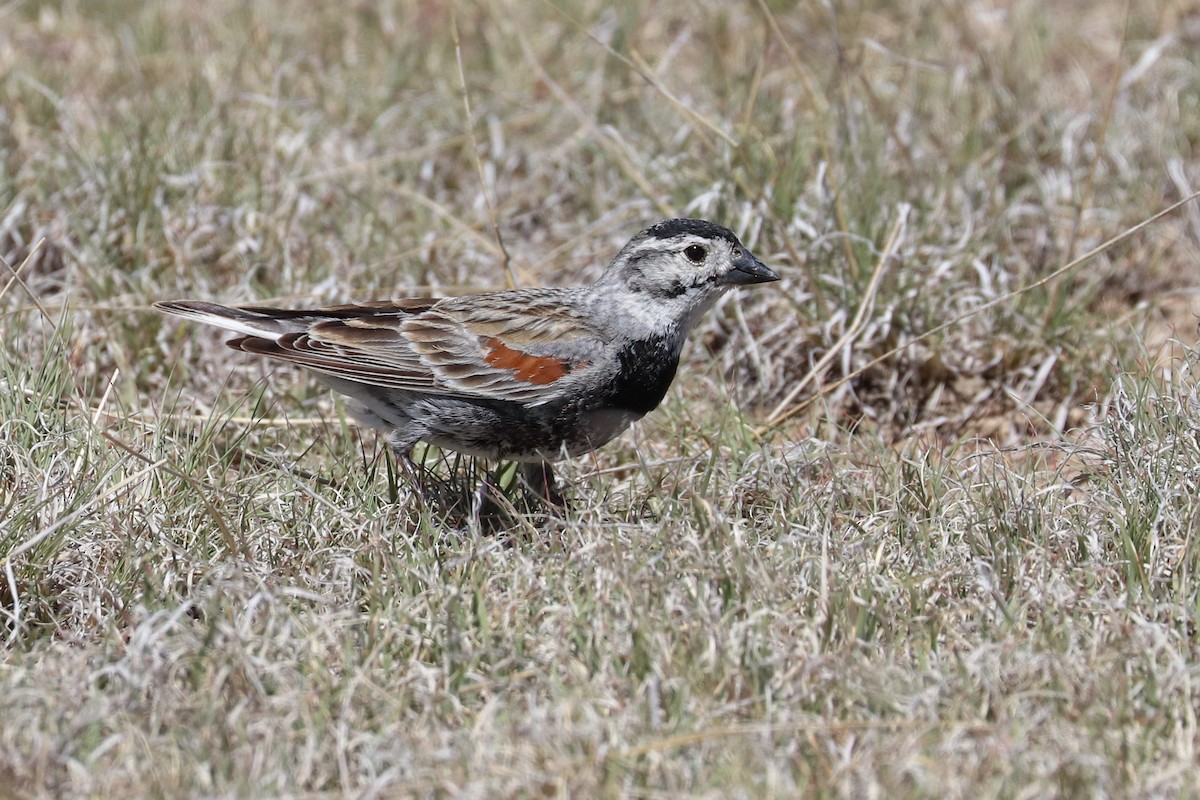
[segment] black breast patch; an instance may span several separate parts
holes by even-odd
[[[614,385],[608,396],[607,406],[631,412],[640,416],[648,413],[660,404],[672,382],[678,366],[679,352],[666,341],[642,341],[629,342],[619,353],[620,368]]]

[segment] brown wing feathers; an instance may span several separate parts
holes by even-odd
[[[382,361],[364,359],[359,357],[349,358],[338,352],[330,352],[303,332],[282,335],[278,340],[255,337],[240,337],[227,341],[228,346],[238,350],[294,363],[325,374],[358,382],[367,382],[391,388],[419,391],[429,391],[436,387],[433,376],[419,366],[413,369],[400,368]]]
[[[233,349],[290,362],[333,377],[402,390],[542,402],[555,396],[554,383],[591,363],[593,348],[601,346],[592,333],[575,315],[561,313],[561,304],[545,290],[528,293],[519,306],[478,314],[435,299],[408,299],[349,304],[316,309],[282,309],[260,306],[227,307],[190,300],[157,304],[164,310],[230,328],[241,335],[227,342]]]
[[[522,400],[537,398],[549,385],[589,363],[530,353],[508,345],[501,338],[477,336],[457,321],[439,316],[403,320],[354,318],[319,322],[304,331],[284,334],[274,339],[250,336],[235,338],[227,343],[234,349],[287,361],[340,378],[418,392],[431,391]]]

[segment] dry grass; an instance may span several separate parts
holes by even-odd
[[[1052,271],[1200,187],[1200,9],[1187,2],[638,3],[438,3],[28,2],[0,5],[0,255],[20,276],[0,266],[0,635],[0,792],[18,796],[1001,796],[1199,796],[1195,619],[1200,607],[1200,394],[1196,379],[1200,205],[1187,206],[1042,286]],[[216,334],[162,320],[146,308],[151,299],[330,300],[502,287],[510,273],[522,285],[589,281],[631,232],[666,213],[711,217],[733,227],[785,280],[729,299],[702,324],[666,405],[604,452],[567,466],[577,501],[563,520],[516,513],[499,533],[413,503],[372,435],[347,425],[342,406],[303,375],[228,353]],[[831,350],[819,377],[780,405]]]

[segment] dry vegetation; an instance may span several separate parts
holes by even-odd
[[[1195,378],[1200,205],[1186,206],[1049,281],[1054,271],[1200,187],[1200,8],[1189,2],[995,0],[805,3],[422,2],[16,2],[0,5],[0,629],[0,794],[19,796],[1171,797],[1200,795],[1196,618],[1200,610],[1200,395]],[[731,225],[785,280],[729,299],[702,324],[665,406],[604,452],[566,466],[576,500],[563,520],[515,512],[501,527],[413,503],[374,435],[347,424],[343,406],[306,376],[225,351],[217,334],[156,317],[147,303],[183,295],[225,301],[327,301],[504,286],[506,258],[520,284],[587,282],[631,232],[668,213],[708,217]]]

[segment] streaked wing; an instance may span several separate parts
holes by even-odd
[[[480,297],[448,298],[421,306],[411,301],[407,308],[377,304],[285,313],[308,324],[273,338],[249,336],[229,342],[235,348],[292,362],[334,377],[399,390],[540,403],[552,400],[573,381],[567,379],[594,363],[605,344],[583,314],[576,310],[577,291],[548,289],[506,292]],[[246,309],[250,313],[269,314],[268,308]]]

